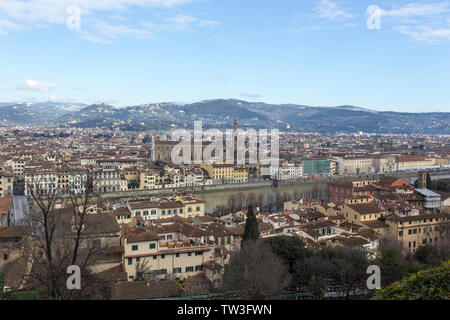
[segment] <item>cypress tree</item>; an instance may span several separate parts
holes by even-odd
[[[242,243],[243,244],[248,241],[255,241],[259,239],[258,220],[257,222],[256,216],[253,211],[253,206],[250,204],[248,207],[247,219],[246,220]]]

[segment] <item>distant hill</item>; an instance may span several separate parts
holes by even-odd
[[[102,127],[119,128],[127,130],[141,130],[169,128],[192,128],[195,120],[202,120],[204,128],[231,128],[234,117],[238,117],[240,128],[278,128],[282,130],[293,130],[305,132],[333,133],[338,132],[360,132],[408,134],[416,133],[439,134],[450,134],[450,113],[415,113],[379,112],[356,106],[318,107],[290,104],[284,104],[278,105],[230,99],[216,99],[187,104],[164,103],[148,104],[121,108],[103,104],[96,104],[88,106],[76,103],[71,104],[54,102],[30,104],[14,104],[0,103],[0,112],[4,115],[2,125],[18,124],[68,126],[85,128],[92,127]]]

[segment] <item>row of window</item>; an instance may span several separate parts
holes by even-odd
[[[183,208],[178,208],[180,209],[173,209],[173,214],[183,214]],[[149,210],[145,210],[142,212],[143,216],[148,216],[149,214]],[[156,209],[152,209],[150,213],[151,215],[155,215],[157,214]],[[135,211],[135,215],[137,216],[141,216],[141,211]],[[167,211],[167,215],[171,215],[172,213],[172,209],[168,209]],[[162,216],[166,215],[166,210],[161,210],[161,214]],[[196,212],[200,212],[201,210],[200,206],[197,206],[196,208]],[[192,207],[188,207],[188,212],[192,212]]]
[[[420,235],[421,231],[421,228],[417,228],[419,229],[409,229],[408,231],[408,235],[415,234],[419,233]],[[403,236],[403,231],[399,231],[399,236]],[[434,231],[433,230],[432,226],[431,228],[430,226],[428,230],[430,232]],[[436,231],[438,230],[438,226],[435,226],[434,230]],[[424,232],[426,232],[427,231],[427,227],[424,227]]]
[[[128,265],[132,265],[133,263],[133,258],[128,258]],[[195,252],[195,256],[198,256],[203,254],[203,252],[199,251],[201,252]],[[161,254],[160,257],[160,259],[165,259],[165,254]],[[153,260],[157,260],[158,256],[158,255],[153,255]],[[180,253],[176,253],[175,256],[177,258],[179,258],[181,254]],[[134,259],[136,259],[136,263],[140,262],[140,257],[138,257]],[[192,256],[192,252],[188,252],[187,254],[188,256]]]

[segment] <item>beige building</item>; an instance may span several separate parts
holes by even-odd
[[[196,226],[190,225],[185,222],[173,219],[163,224],[157,224],[151,227],[136,228],[129,231],[124,237],[124,265],[130,281],[136,278],[137,270],[143,269],[153,277],[160,278],[177,278],[181,279],[191,277],[203,273],[212,281],[216,283],[220,281],[223,265],[229,261],[229,249],[233,244],[233,235],[218,224],[214,223]],[[216,230],[221,227],[221,231]]]
[[[248,169],[244,167],[238,167],[232,164],[210,164],[204,163],[200,166],[207,171],[210,178],[216,182],[235,183],[243,183],[248,182]]]
[[[9,174],[10,173],[0,171],[0,195],[1,197],[12,196],[13,194],[13,183],[14,179],[13,175]]]
[[[388,231],[391,238],[400,240],[405,248],[413,253],[421,245],[431,244],[431,245],[448,238],[449,236],[449,231],[450,215],[445,213],[440,213],[438,214],[425,214],[413,216],[400,217],[394,214],[387,216],[385,222],[389,227]]]
[[[386,215],[386,210],[380,206],[375,203],[371,201],[372,202],[351,203],[353,204],[346,203],[343,208],[343,214],[347,221],[354,224],[366,226],[365,222],[371,221],[375,221],[382,217]]]
[[[390,172],[395,171],[397,166],[396,159],[395,157],[388,156],[386,157],[375,157],[373,160],[373,165],[376,172]]]
[[[416,169],[427,168],[434,166],[435,164],[434,160],[432,158],[428,158],[423,156],[402,156],[397,158],[397,169],[400,170]]]
[[[370,173],[375,171],[373,164],[373,158],[357,157],[350,157],[338,159],[339,170],[341,174],[353,174],[366,173]]]
[[[126,208],[118,208],[115,212],[115,216],[119,223],[130,224],[135,218],[142,219],[144,222],[148,220],[167,219],[175,217],[189,218],[205,216],[205,202],[196,197],[182,196],[177,196],[172,198],[162,198],[151,200],[142,200],[130,201],[126,204]]]

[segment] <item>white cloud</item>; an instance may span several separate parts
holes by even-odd
[[[409,36],[413,39],[420,42],[426,42],[433,43],[437,44],[443,40],[447,40],[450,41],[450,28],[440,28],[434,29],[429,26],[425,26],[414,28],[407,26],[400,26],[398,27],[394,27],[394,30],[401,32],[401,33]]]
[[[422,42],[434,43],[434,44],[450,40],[450,2],[425,3],[412,2],[404,6],[395,8],[390,10],[382,9],[380,11],[382,23],[388,25],[394,30],[408,36],[415,41]]]
[[[113,25],[103,21],[102,21],[95,24],[94,28],[100,35],[111,38],[116,38],[122,36],[127,36],[139,38],[148,38],[152,36],[152,32],[148,30],[144,29],[135,28],[125,25],[121,24]]]
[[[171,7],[194,2],[199,0],[28,0],[0,0],[0,34],[7,34],[10,32],[33,28],[44,27],[54,25],[65,25],[68,15],[66,10],[70,6],[78,6],[81,10],[83,29],[84,31],[80,37],[93,42],[104,43],[109,43],[111,40],[105,39],[105,35],[110,32],[106,38],[115,38],[121,36],[129,36],[141,38],[147,38],[151,36],[151,32],[147,29],[139,29],[130,25],[119,24],[115,25],[105,22],[101,22],[95,17],[97,13],[102,13],[107,12],[110,19],[118,21],[124,18],[119,14],[130,9],[138,7]],[[181,28],[194,22],[186,20],[189,17],[180,15],[176,17],[172,24],[175,27]],[[194,18],[199,26],[213,25],[216,22],[207,20],[199,20]]]
[[[12,31],[19,31],[24,29],[25,28],[21,25],[11,21],[0,19],[0,35],[5,35]]]
[[[26,80],[25,83],[20,84],[15,87],[15,90],[24,91],[47,92],[57,87],[55,86],[57,85],[53,84],[44,82],[40,82],[36,80]]]
[[[340,8],[340,5],[336,2],[331,1],[333,0],[321,0],[318,4],[315,9],[315,16],[319,18],[325,18],[334,21],[339,21],[351,18],[355,17],[354,16]]]
[[[439,15],[450,12],[449,5],[446,1],[441,3],[431,3],[427,4],[419,3],[409,3],[409,4],[399,8],[388,10],[381,9],[381,16],[397,17],[401,17],[424,16],[432,16]]]
[[[239,97],[249,99],[259,99],[263,96],[261,94],[245,93],[241,93],[240,92]]]
[[[160,29],[164,30],[179,31],[183,31],[188,29],[193,26],[202,27],[214,27],[220,25],[220,23],[216,21],[208,20],[204,20],[197,18],[193,16],[182,14],[166,19],[165,23],[159,26]]]

